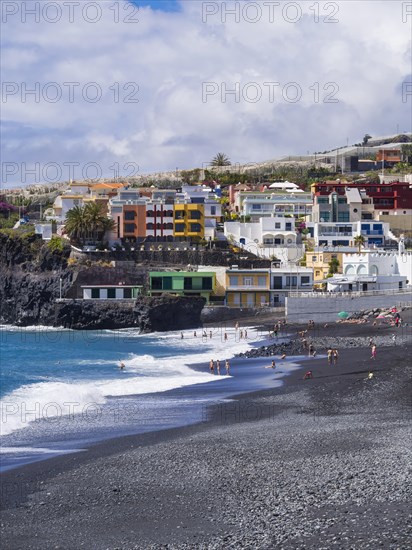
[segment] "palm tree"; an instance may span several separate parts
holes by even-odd
[[[212,160],[211,162],[211,166],[218,167],[223,166],[227,166],[231,165],[231,162],[229,158],[226,154],[222,153],[218,153]]]
[[[358,245],[358,249],[359,255],[361,251],[361,247],[364,246],[365,242],[365,239],[363,235],[356,235],[354,239],[354,243],[357,247]]]
[[[82,244],[87,237],[95,241],[101,241],[105,233],[115,228],[115,222],[104,214],[102,207],[99,203],[93,202],[81,207],[77,206],[67,212],[65,226],[65,230],[71,239]]]
[[[75,206],[67,212],[65,222],[65,231],[73,241],[82,244],[85,238],[87,230],[87,225],[85,216],[84,207],[80,206]]]

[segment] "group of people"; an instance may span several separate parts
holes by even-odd
[[[216,374],[219,375],[221,374],[221,367],[220,360],[215,360],[211,359],[210,361],[209,368],[211,374],[214,374],[216,370]],[[230,364],[228,360],[226,360],[224,365],[225,369],[226,375],[230,375]]]

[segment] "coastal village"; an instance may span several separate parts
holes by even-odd
[[[298,309],[300,320],[316,317],[318,304],[324,319],[335,320],[338,308],[346,312],[345,297],[394,296],[394,302],[406,302],[412,279],[412,256],[408,249],[411,243],[412,185],[411,144],[400,143],[395,139],[394,143],[367,146],[367,160],[356,157],[352,147],[340,153],[340,172],[336,172],[337,165],[330,167],[330,176],[323,168],[324,176],[297,183],[275,176],[252,178],[233,167],[226,155],[220,153],[213,159],[210,173],[202,174],[200,170],[184,173],[171,185],[154,185],[112,181],[84,182],[71,181],[56,194],[52,203],[32,219],[29,207],[20,207],[17,215],[18,194],[2,194],[2,221],[14,219],[13,231],[33,232],[52,248],[71,246],[71,265],[87,260],[90,265],[105,265],[106,269],[85,279],[66,294],[60,289],[58,299],[116,301],[134,300],[138,295],[157,296],[168,294],[179,296],[203,297],[207,306],[223,306],[236,309],[285,308],[291,319]],[[319,301],[323,298],[340,297],[339,306],[337,301]],[[365,164],[376,171],[363,172]],[[344,172],[349,162],[353,171]],[[129,274],[139,265],[134,277]]]

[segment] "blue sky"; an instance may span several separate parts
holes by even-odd
[[[366,2],[321,2],[281,3],[270,13],[264,3],[248,2],[150,1],[135,13],[127,0],[100,3],[102,13],[75,11],[71,22],[67,10],[57,22],[52,23],[53,11],[35,21],[31,15],[24,23],[21,13],[9,16],[2,27],[2,78],[7,87],[2,104],[2,123],[1,158],[8,168],[2,179],[2,187],[15,186],[33,179],[52,183],[53,169],[59,167],[63,181],[69,178],[67,165],[76,164],[75,180],[88,174],[87,167],[98,166],[102,176],[111,177],[118,168],[120,175],[130,174],[130,165],[143,173],[203,167],[221,150],[235,163],[254,163],[294,154],[299,155],[362,141],[364,134],[378,136],[399,131],[411,132],[412,78],[410,72],[411,45],[410,28],[412,17],[402,13],[404,2]],[[39,6],[56,4],[40,0]],[[71,97],[67,83],[72,83]]]
[[[159,10],[169,12],[179,11],[181,7],[179,0],[129,0],[133,3],[138,6],[146,7],[150,7],[155,10]]]

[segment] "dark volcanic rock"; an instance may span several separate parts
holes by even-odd
[[[89,270],[95,279],[104,282],[103,268],[88,268],[83,265],[76,268],[67,266],[71,247],[66,247],[61,251],[51,251],[43,242],[33,235],[21,237],[0,233],[0,305],[0,322],[20,326],[40,325],[51,326],[61,326],[74,329],[115,329],[137,327],[143,332],[187,329],[201,326],[200,316],[205,300],[200,297],[179,297],[168,295],[154,298],[148,297],[139,297],[136,302],[107,302],[75,300],[58,302],[60,295],[64,297],[73,297],[73,282],[80,274],[83,280]],[[123,278],[122,274],[109,268],[106,275]]]
[[[198,297],[187,297],[164,296],[160,297],[139,297],[136,302],[125,302],[73,301],[56,304],[55,324],[66,328],[91,330],[104,329],[139,328],[141,332],[180,330],[197,327],[201,324],[200,315],[205,302],[204,298]]]

